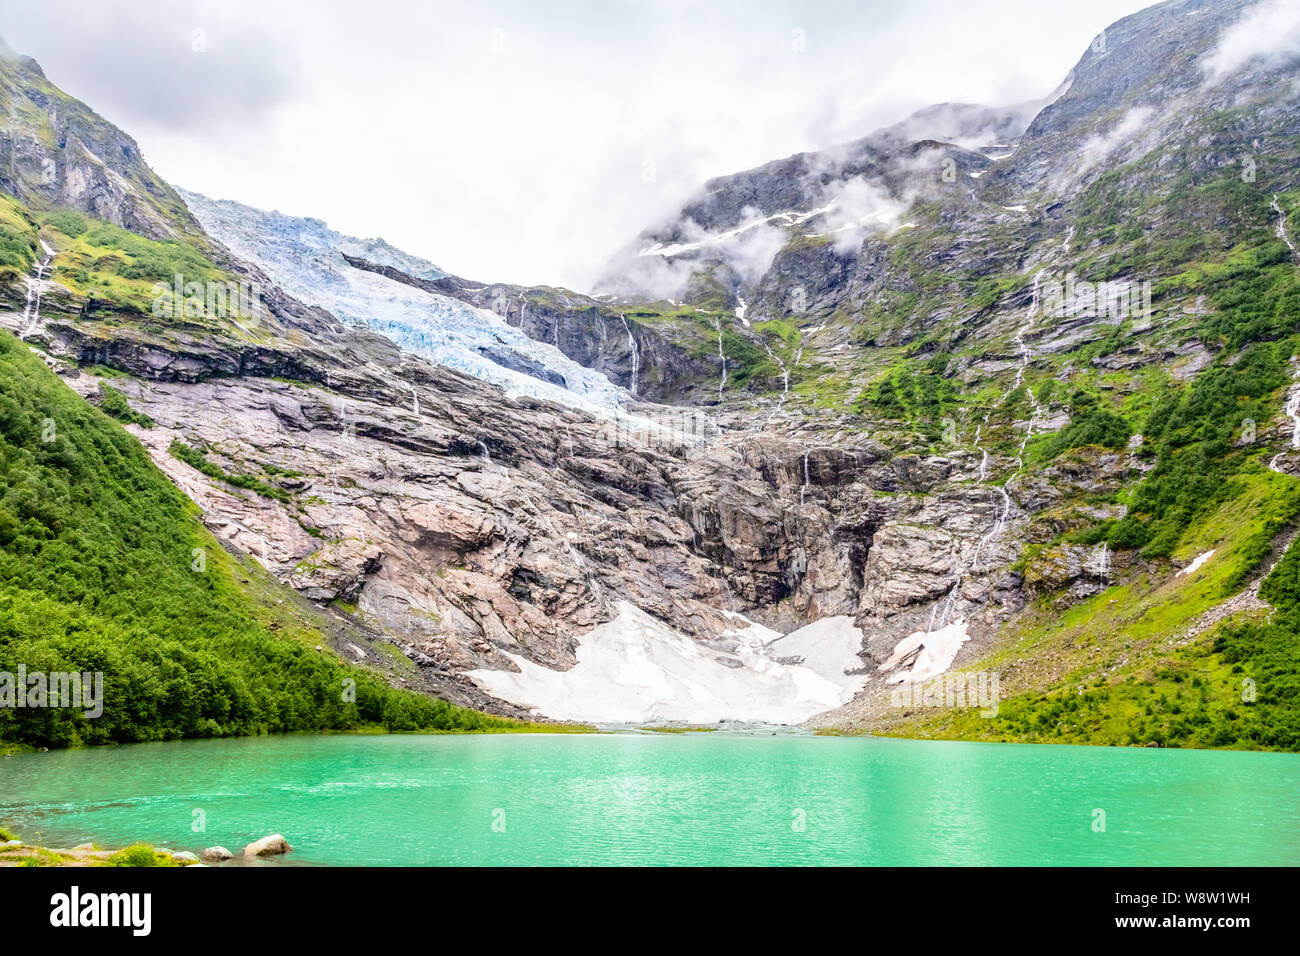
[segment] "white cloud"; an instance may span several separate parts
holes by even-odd
[[[1106,159],[1123,146],[1137,139],[1149,128],[1154,112],[1152,108],[1143,106],[1130,109],[1115,125],[1105,132],[1091,137],[1081,145],[1079,155],[1073,169],[1074,175],[1080,175],[1090,170]]]
[[[886,0],[628,0],[605,2],[509,0],[373,0],[361,6],[348,0],[102,0],[89,7],[73,0],[7,3],[1,29],[14,48],[38,58],[54,81],[128,130],[163,177],[209,195],[323,219],[347,234],[382,237],[457,273],[479,279],[587,286],[610,256],[646,226],[663,219],[708,178],[866,134],[930,103],[959,100],[1003,104],[1043,96],[1057,85],[1099,28],[1145,5],[1145,0],[1108,0],[1044,6],[1039,0],[921,0],[905,5]],[[193,29],[205,30],[207,54],[191,51]],[[794,31],[804,30],[806,49],[798,51]]]
[[[1249,66],[1267,68],[1277,67],[1300,57],[1300,3],[1295,0],[1272,0],[1249,11],[1243,18],[1223,32],[1215,49],[1203,59],[1201,66],[1209,82],[1214,83]]]
[[[855,178],[837,184],[828,191],[827,198],[834,205],[824,216],[827,231],[834,236],[835,250],[842,255],[852,252],[861,245],[864,232],[887,230],[898,223],[909,204],[892,198],[886,190],[864,178]]]

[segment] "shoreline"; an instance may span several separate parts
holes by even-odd
[[[234,735],[215,737],[176,737],[157,740],[115,741],[99,744],[79,743],[64,747],[45,747],[19,742],[0,740],[0,760],[15,755],[59,751],[71,751],[154,743],[172,743],[203,740],[245,740],[275,737],[308,736],[474,736],[506,734],[583,734],[601,732],[591,725],[572,722],[548,723],[537,721],[533,722],[519,722],[519,726],[491,727],[472,730],[458,729],[424,729],[395,731],[376,727],[367,727],[344,730],[332,729],[297,730],[263,734]]]
[[[95,842],[68,848],[49,847],[17,840],[0,842],[0,868],[104,868],[137,867],[178,868],[203,864],[187,858],[177,858],[172,851],[158,849],[149,845],[136,843],[116,848],[105,848]]]

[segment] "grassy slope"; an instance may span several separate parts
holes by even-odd
[[[974,709],[924,709],[891,722],[885,732],[936,738],[1096,744],[1255,748],[1300,750],[1300,711],[1297,707],[1300,667],[1300,593],[1285,594],[1278,577],[1300,571],[1300,548],[1293,547],[1261,589],[1276,611],[1249,611],[1196,635],[1191,633],[1202,614],[1237,593],[1261,564],[1261,542],[1269,541],[1300,512],[1300,482],[1283,474],[1261,473],[1244,478],[1242,490],[1188,530],[1174,554],[1183,567],[1196,556],[1214,549],[1214,555],[1196,574],[1152,573],[1109,589],[1060,613],[1045,599],[1008,624],[999,635],[994,651],[965,670],[992,670],[1000,675],[1002,700],[997,717],[984,718]]]
[[[314,646],[327,643],[313,622],[276,599],[277,584],[227,555],[199,522],[195,507],[152,465],[142,447],[115,422],[68,390],[40,360],[8,333],[0,333],[0,671],[14,672],[21,662],[31,671],[103,671],[106,701],[103,716],[90,720],[68,709],[0,709],[0,740],[50,746],[320,729],[473,730],[508,727],[514,724],[389,686],[375,674],[349,666]],[[346,680],[355,681],[355,700],[344,699]],[[205,554],[206,571],[193,570],[198,552]]]
[[[36,258],[38,228],[36,223],[24,205],[11,197],[0,194],[0,282],[11,283],[21,279],[31,271]]]

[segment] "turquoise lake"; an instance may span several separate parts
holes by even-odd
[[[683,735],[293,736],[148,744],[19,755],[0,760],[0,822],[30,842],[62,847],[92,840],[108,847],[139,841],[182,850],[221,844],[238,853],[246,843],[272,832],[283,833],[295,849],[280,865],[864,864],[869,865],[1300,865],[1300,756],[1288,754],[960,743],[715,732]]]

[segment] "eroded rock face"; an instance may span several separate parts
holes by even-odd
[[[1030,518],[1022,502],[1052,503],[1057,485],[1107,486],[1126,465],[1122,454],[1058,467],[1011,483],[1008,517],[1001,534],[989,536],[1005,503],[997,488],[978,485],[975,455],[898,456],[861,434],[756,428],[742,418],[723,422],[721,435],[658,434],[653,444],[626,441],[627,430],[566,408],[532,400],[512,401],[491,386],[413,361],[394,369],[365,361],[363,350],[350,368],[312,366],[312,378],[328,385],[243,376],[188,381],[116,379],[132,406],[157,422],[154,428],[131,427],[157,463],[203,510],[203,520],[226,546],[253,557],[310,600],[340,606],[394,641],[420,668],[448,676],[480,668],[515,669],[507,653],[559,670],[573,666],[576,642],[626,601],[698,640],[713,640],[735,623],[724,612],[735,611],[783,632],[832,616],[851,615],[864,632],[863,667],[870,670],[889,657],[899,640],[945,613],[971,620],[970,656],[986,646],[996,623],[1025,603],[1027,584],[1011,571]],[[227,473],[253,476],[284,491],[285,502],[212,479],[168,452],[175,439],[202,450]],[[70,385],[95,400],[100,380],[72,371]]]
[[[204,521],[229,548],[254,557],[308,600],[328,604],[395,643],[418,667],[452,687],[467,670],[515,669],[514,656],[557,670],[573,667],[577,642],[626,602],[702,643],[720,637],[735,611],[782,632],[841,615],[860,628],[868,705],[899,672],[901,641],[960,625],[955,667],[982,655],[1000,622],[1035,598],[1073,602],[1105,585],[1111,556],[1057,539],[1124,513],[1115,493],[1145,467],[1140,450],[1067,452],[1040,468],[1011,457],[1019,436],[1059,430],[1072,419],[1069,394],[1010,403],[1015,387],[1071,377],[1058,358],[1113,335],[1114,322],[1048,314],[1036,297],[1037,275],[1060,278],[1072,267],[1078,188],[1102,169],[1074,163],[1078,150],[1149,87],[1112,68],[1121,59],[1144,81],[1162,70],[1132,22],[1110,35],[1110,59],[1086,54],[1068,91],[1029,124],[1034,111],[925,115],[829,156],[801,155],[714,182],[672,222],[644,234],[627,258],[680,261],[686,300],[737,312],[733,330],[758,348],[751,326],[767,319],[791,320],[800,331],[788,360],[865,385],[885,371],[855,359],[908,344],[967,397],[960,437],[942,439],[940,456],[914,438],[871,432],[869,419],[771,398],[761,419],[717,386],[711,338],[706,359],[672,338],[672,324],[623,323],[617,298],[469,282],[350,254],[349,267],[487,309],[643,398],[710,405],[707,428],[683,428],[678,413],[633,404],[627,415],[656,427],[634,427],[535,399],[520,399],[402,352],[386,339],[349,329],[264,282],[268,318],[254,337],[175,324],[157,332],[137,319],[101,323],[91,304],[47,288],[47,308],[30,333],[73,386],[94,400],[100,382],[75,367],[102,364],[135,376],[115,382],[156,427],[131,426],[161,468],[202,507]],[[1193,375],[1214,357],[1185,327],[1192,305],[1171,299],[1131,325],[1123,343],[1084,360],[1109,371],[1161,364],[1176,378]],[[932,199],[933,212],[840,242],[832,203],[860,179],[894,200]],[[85,143],[72,140],[56,196],[136,229],[112,176],[79,167]],[[789,232],[761,274],[747,275],[699,238],[742,227],[755,218]],[[279,490],[270,496],[212,479],[169,453],[175,439],[203,450],[211,463]],[[0,143],[23,176],[16,193],[30,196],[41,159],[39,144]],[[1151,129],[1175,143],[1187,118],[1151,116]],[[492,360],[545,379],[519,351]],[[367,650],[348,642],[338,649],[359,661]],[[1155,163],[1149,192],[1168,190]],[[1294,472],[1296,456],[1283,453],[1274,467]],[[1202,26],[1171,18],[1197,42]],[[1018,152],[982,148],[1021,138]],[[1294,120],[1277,111],[1276,130],[1291,131]],[[985,297],[976,280],[1000,279]],[[1041,191],[1063,198],[1034,205]]]
[[[639,428],[533,399],[511,399],[494,387],[406,356],[392,362],[391,347],[365,332],[332,331],[331,350],[292,349],[281,338],[267,346],[292,355],[303,376],[292,380],[237,373],[218,350],[194,353],[199,366],[193,376],[114,379],[134,408],[156,421],[154,428],[130,426],[162,469],[203,509],[203,521],[231,550],[250,555],[305,597],[351,615],[394,643],[427,674],[451,680],[475,668],[515,669],[510,654],[556,669],[570,668],[578,640],[626,601],[698,640],[712,640],[734,626],[733,611],[785,633],[822,618],[849,615],[864,632],[863,667],[869,671],[890,657],[900,639],[939,620],[969,619],[971,639],[962,660],[985,648],[997,623],[1021,606],[1041,579],[1070,586],[1058,571],[1027,582],[1010,570],[1035,522],[1051,520],[1060,497],[1112,488],[1129,465],[1127,453],[1062,459],[1050,469],[1013,478],[1007,496],[977,477],[1012,470],[1010,461],[981,462],[974,453],[900,454],[860,431],[798,419],[757,421],[738,412],[707,431]],[[81,394],[97,401],[101,379],[70,366],[84,359],[80,335],[48,335],[49,360]],[[283,493],[274,498],[209,478],[168,451],[176,439],[200,450],[226,473],[251,476]],[[656,417],[663,409],[634,405],[629,415]],[[166,353],[167,341],[151,340],[149,349]]]

